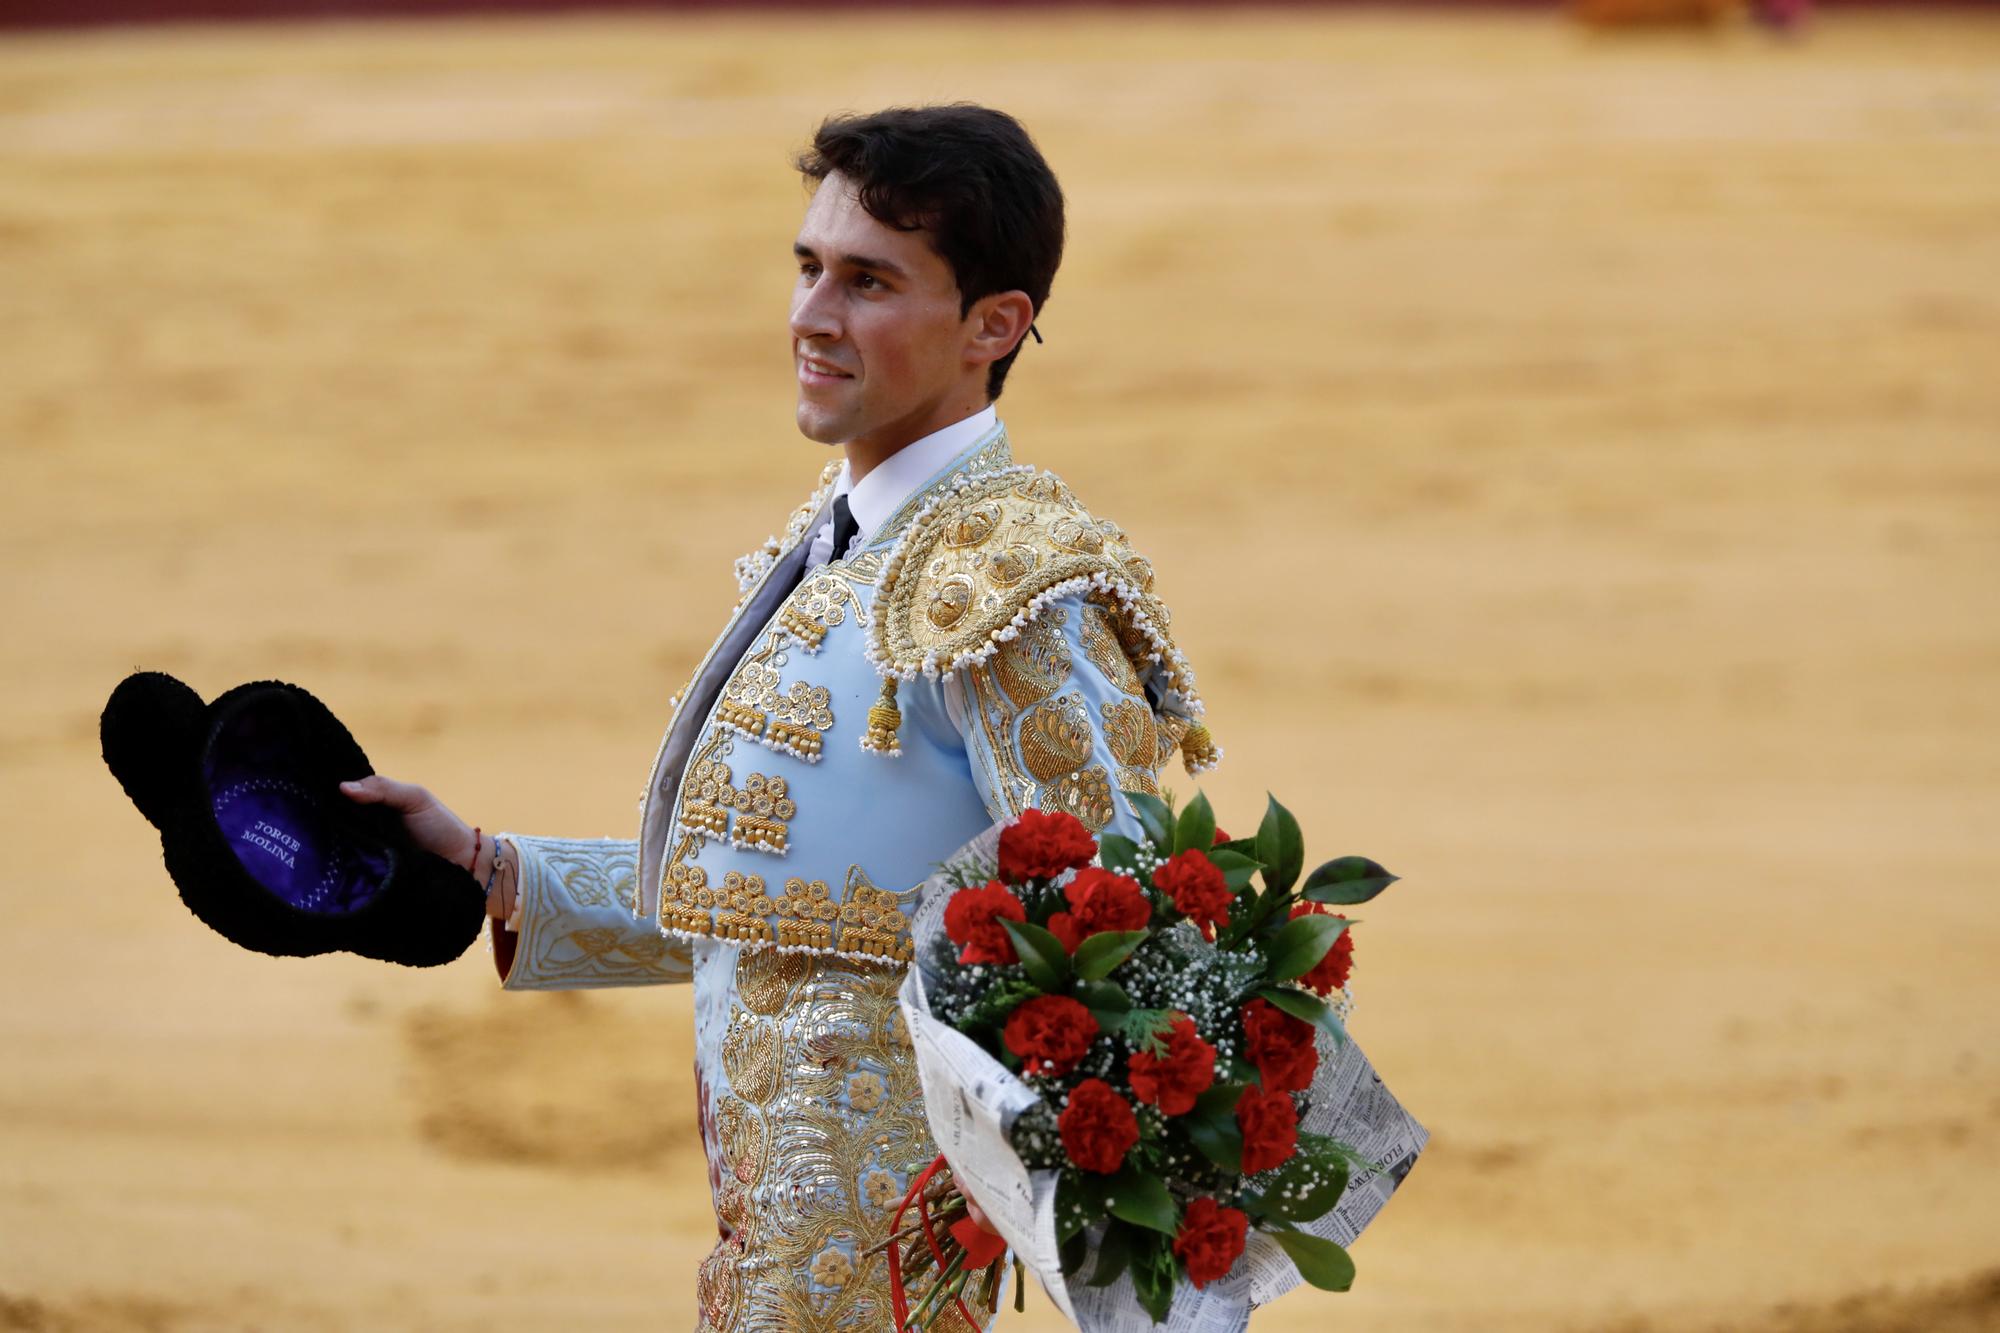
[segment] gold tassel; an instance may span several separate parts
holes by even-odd
[[[860,743],[862,749],[888,756],[900,755],[899,734],[901,715],[896,703],[897,679],[892,676],[884,679],[879,700],[869,708],[867,731]]]
[[[1181,740],[1181,750],[1185,769],[1191,777],[1220,761],[1220,753],[1208,728],[1202,722],[1194,721]]]

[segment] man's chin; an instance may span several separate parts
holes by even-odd
[[[800,433],[810,440],[831,446],[844,443],[853,433],[846,428],[844,421],[814,410],[807,404],[801,403],[796,412],[796,422]]]

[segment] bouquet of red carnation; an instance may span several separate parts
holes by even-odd
[[[1345,1248],[1397,1187],[1427,1140],[1344,1033],[1354,923],[1332,909],[1369,901],[1397,878],[1362,856],[1341,857],[1303,875],[1303,842],[1295,818],[1273,799],[1254,839],[1220,834],[1205,796],[1178,812],[1153,796],[1127,792],[1145,836],[1095,838],[1071,815],[1030,811],[974,840],[927,882],[914,924],[918,956],[899,997],[917,1055],[941,1175],[918,1182],[905,1202],[917,1219],[890,1249],[900,1328],[926,1327],[953,1304],[978,1325],[968,1299],[991,1310],[998,1298],[1003,1243],[1039,1279],[1055,1305],[1085,1330],[1123,1327],[1135,1308],[1181,1327],[1225,1333],[1246,1327],[1249,1311],[1300,1282],[1345,1291],[1355,1272]],[[965,1215],[964,1197],[978,1202],[994,1228],[986,1232]],[[923,1281],[915,1296],[905,1286],[906,1267]]]

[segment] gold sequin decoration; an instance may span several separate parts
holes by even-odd
[[[1106,768],[1100,764],[1067,774],[1058,781],[1042,788],[1038,805],[1040,809],[1065,811],[1073,815],[1094,833],[1100,831],[1109,823],[1114,811],[1110,780]]]
[[[735,1095],[749,1102],[759,1104],[768,1101],[776,1088],[779,1075],[779,1035],[776,1021],[757,1018],[739,1010],[733,1017],[723,1039],[721,1054],[723,1066]]]
[[[874,1249],[886,1238],[894,1204],[911,1178],[935,1155],[912,1051],[891,1038],[902,969],[814,957],[777,1019],[757,1018],[740,1001],[767,965],[746,953],[738,962],[738,991],[727,1030],[732,1038],[748,1024],[767,1025],[777,1035],[770,1065],[754,1068],[725,1042],[723,1066],[733,1086],[739,1067],[756,1075],[756,1086],[716,1088],[716,1117],[724,1153],[748,1161],[729,1146],[747,1139],[749,1121],[759,1122],[765,1135],[759,1172],[725,1203],[721,1196],[740,1183],[726,1170],[717,1203],[718,1215],[728,1210],[730,1230],[699,1269],[698,1288],[703,1333],[841,1333],[846,1330],[887,1330],[892,1324],[886,1257]],[[872,1110],[860,1114],[851,1103],[856,1087],[867,1087]]]
[[[810,960],[806,955],[768,950],[745,951],[737,963],[737,985],[744,1005],[754,1013],[761,1015],[774,1015],[784,1009],[794,990],[810,969]]]
[[[986,659],[1010,642],[1038,596],[1075,581],[1088,581],[1109,598],[1125,658],[1158,663],[1173,690],[1190,700],[1195,698],[1193,672],[1166,633],[1171,617],[1163,603],[1135,582],[1130,546],[1117,526],[1091,517],[1053,474],[1005,472],[958,479],[900,539],[886,562],[870,612],[870,658],[884,674],[950,674]]]
[[[1086,604],[1083,610],[1079,627],[1079,639],[1085,655],[1105,678],[1123,693],[1143,699],[1144,692],[1131,661],[1126,655],[1108,621],[1106,611],[1098,605]]]
[[[848,565],[824,565],[806,576],[780,609],[777,619],[779,628],[796,640],[809,654],[817,652],[831,628],[843,624],[851,611],[859,625],[867,623],[865,610],[855,589],[856,585],[871,583],[880,566],[881,556],[875,554],[858,557]],[[866,568],[856,568],[865,560]]]
[[[1062,630],[1068,619],[1068,611],[1060,606],[1046,606],[1036,618],[1028,623],[1017,637],[1004,644],[991,660],[993,675],[1017,708],[1026,708],[1054,693],[1068,678],[1072,669],[1071,647]]]
[[[1020,748],[1026,768],[1037,778],[1046,782],[1079,767],[1089,759],[1093,748],[1093,735],[1085,702],[1080,694],[1073,693],[1056,699],[1043,701],[1028,712],[1021,724]]]
[[[716,710],[716,722],[765,746],[815,763],[823,752],[824,734],[834,726],[830,689],[795,680],[788,688],[783,684],[781,668],[787,663],[785,647],[788,631],[772,631],[756,651],[742,661],[723,688]]]
[[[737,1246],[726,1239],[699,1265],[696,1285],[698,1317],[696,1333],[733,1333],[736,1327]],[[741,1186],[734,1187],[740,1199]]]
[[[986,665],[972,667],[969,677],[975,708],[986,743],[996,766],[1005,817],[1012,818],[1031,805],[1035,786],[1034,779],[1022,769],[1010,733],[1015,711]],[[1006,725],[996,724],[996,718],[1003,719]]]
[[[751,772],[740,788],[734,786],[732,769],[718,757],[729,752],[726,735],[721,744],[704,747],[691,762],[683,791],[680,824],[685,832],[730,842],[733,847],[782,855],[787,847],[789,822],[797,815],[797,804],[790,796],[785,777]]]
[[[1118,772],[1118,790],[1126,792],[1137,792],[1156,797],[1162,796],[1155,772],[1143,768],[1121,767]]]
[[[766,1136],[762,1120],[748,1104],[740,1100],[730,1099],[718,1110],[717,1137],[729,1172],[742,1184],[752,1183],[762,1175],[765,1164]]]
[[[1157,750],[1157,741],[1153,716],[1150,710],[1138,700],[1128,698],[1101,704],[1101,714],[1106,740],[1113,755],[1120,765],[1130,767],[1153,763]]]

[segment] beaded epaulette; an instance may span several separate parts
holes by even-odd
[[[894,755],[900,715],[895,703],[896,684],[922,676],[942,678],[986,662],[1056,600],[1078,594],[1104,607],[1126,657],[1144,675],[1149,666],[1159,666],[1189,723],[1180,748],[1190,774],[1215,766],[1221,752],[1199,719],[1202,709],[1192,669],[1169,635],[1169,609],[1153,594],[1154,570],[1113,521],[1094,518],[1055,474],[1029,467],[961,474],[942,486],[915,516],[884,564],[864,651],[883,681],[881,696],[871,710],[863,748]]]

